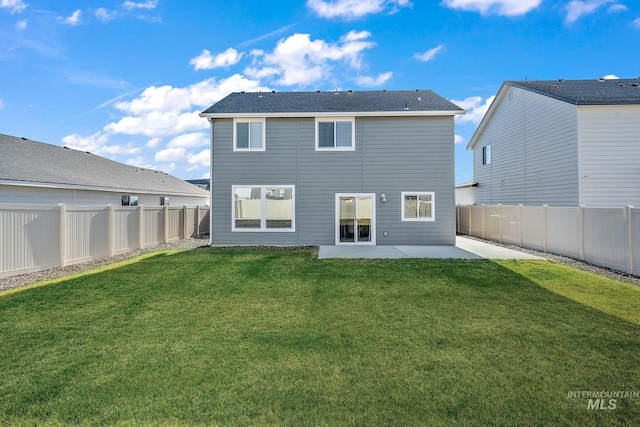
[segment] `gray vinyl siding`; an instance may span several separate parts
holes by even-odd
[[[580,204],[597,207],[633,205],[640,206],[640,106],[585,106],[579,108],[580,122],[580,163],[581,195]]]
[[[266,152],[232,152],[232,121],[220,119],[212,120],[213,150],[213,197],[212,244],[335,245],[335,193],[375,193],[377,245],[451,245],[455,243],[454,188],[454,130],[453,117],[397,118],[355,117],[355,151],[315,151],[315,118],[266,119]],[[231,232],[231,185],[295,185],[296,206],[295,217],[295,232]],[[401,191],[435,191],[436,218],[435,222],[401,222]],[[379,196],[384,193],[388,202],[381,202]],[[385,230],[389,236],[382,237]]]
[[[501,96],[494,101],[498,103],[490,119],[474,147],[474,179],[478,184],[475,194],[475,204],[575,205],[578,203],[578,173],[577,114],[576,107],[568,103],[517,88],[506,86]],[[488,165],[482,165],[482,148],[490,144],[492,148],[492,162]]]

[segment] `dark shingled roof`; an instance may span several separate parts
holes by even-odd
[[[531,81],[506,81],[505,84],[539,93],[550,97],[577,105],[599,105],[640,104],[640,78],[636,79],[623,79],[559,80]]]
[[[465,112],[461,108],[430,90],[384,91],[340,91],[318,92],[262,92],[232,93],[203,112],[202,116],[215,116],[219,114],[255,114],[320,113],[369,113],[400,112],[409,114],[417,112],[455,112],[459,114]]]
[[[146,192],[173,195],[209,196],[208,192],[192,184],[166,173],[122,164],[93,154],[7,135],[0,134],[0,180],[17,181],[76,186],[98,187],[105,190]]]

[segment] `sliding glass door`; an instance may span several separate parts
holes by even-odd
[[[375,194],[336,194],[336,244],[367,244],[371,245],[375,244]]]

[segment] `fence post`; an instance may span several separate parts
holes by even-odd
[[[634,269],[633,260],[634,256],[633,249],[633,230],[632,225],[633,223],[632,218],[632,214],[634,206],[628,204],[625,208],[625,216],[627,220],[627,237],[628,247],[626,251],[627,255],[627,264],[626,262],[627,273],[632,274],[634,273]]]
[[[547,221],[547,217],[548,205],[544,204],[542,205],[543,209],[543,246],[544,252],[547,252],[548,240]]]
[[[196,208],[195,227],[195,232],[197,238],[200,234],[199,230],[200,228],[200,205],[197,205]]]
[[[456,215],[456,233],[457,235],[460,231],[460,205],[458,204],[457,203],[455,207]]]
[[[188,216],[188,212],[187,205],[183,205],[183,230],[182,239],[186,239],[187,238],[188,228],[188,222],[187,220]]]
[[[523,247],[523,204],[519,204],[519,233],[520,247]]]
[[[580,260],[585,261],[584,227],[584,211],[585,205],[578,205],[578,220],[579,242],[579,250]]]
[[[499,214],[499,222],[498,226],[499,236],[499,243],[502,243],[502,204],[498,204]]]
[[[64,267],[66,264],[66,209],[65,205],[62,203],[58,204],[59,210],[59,261],[60,267]]]
[[[114,223],[115,219],[114,212],[114,205],[109,203],[108,208],[108,228],[107,232],[108,246],[108,255],[111,256],[114,254]]]
[[[138,231],[139,235],[138,234],[139,247],[141,250],[144,246],[144,209],[143,205],[139,205],[138,209],[139,215]]]
[[[169,206],[165,205],[163,209],[164,225],[164,233],[163,240],[165,244],[169,241],[170,221]]]

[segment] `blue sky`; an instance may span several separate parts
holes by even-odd
[[[431,89],[468,110],[467,115],[456,119],[456,182],[472,179],[471,155],[465,148],[483,114],[504,80],[547,79],[635,78],[640,76],[640,3],[636,0],[243,0],[134,0],[118,1],[0,0],[0,133],[77,148],[132,165],[163,170],[183,179],[209,177],[209,124],[197,114],[230,92],[274,89],[279,91],[330,90]]]

